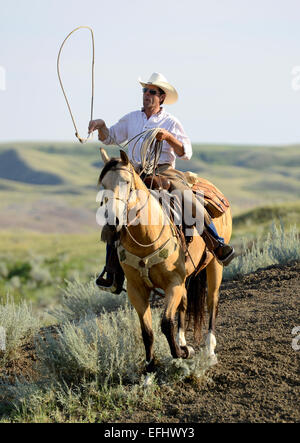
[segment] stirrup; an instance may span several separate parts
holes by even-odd
[[[123,287],[123,283],[121,287],[117,280],[115,274],[109,274],[113,276],[112,277],[108,279],[102,278],[106,271],[107,272],[105,267],[101,274],[96,278],[95,283],[98,289],[111,293],[115,294],[119,294],[123,291],[127,292],[126,291]]]
[[[115,285],[110,286],[110,287],[105,286],[101,286],[101,285],[96,283],[96,285],[98,289],[109,293],[116,294],[116,291],[117,289]]]
[[[235,252],[234,248],[230,246],[231,250],[228,254],[223,257],[222,258],[217,256],[216,252],[214,250],[214,254],[218,261],[224,266],[228,266],[235,256]],[[228,246],[230,245],[225,245]],[[223,246],[218,246],[221,247]]]
[[[100,289],[105,290],[109,290],[109,292],[111,292],[110,289],[114,289],[113,287],[114,279],[112,275],[111,279],[111,283],[110,283],[109,279],[107,279],[103,278],[104,274],[107,273],[106,266],[105,266],[102,271],[97,277],[95,281],[96,286]]]

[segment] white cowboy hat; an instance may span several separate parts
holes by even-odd
[[[172,104],[176,102],[178,98],[178,94],[176,90],[172,85],[168,83],[167,79],[161,74],[156,72],[151,75],[151,76],[148,81],[149,82],[143,82],[140,77],[138,80],[140,84],[144,87],[146,87],[150,85],[152,85],[156,86],[160,88],[165,92],[166,96],[165,101],[164,99],[164,104]]]

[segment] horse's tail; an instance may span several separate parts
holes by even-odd
[[[187,286],[187,297],[188,301],[187,310],[187,315],[188,325],[190,325],[192,318],[194,323],[194,338],[196,341],[200,341],[202,334],[202,327],[204,322],[205,316],[206,285],[206,269],[203,269],[197,276],[187,279],[186,288]]]

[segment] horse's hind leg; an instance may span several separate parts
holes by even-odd
[[[206,269],[207,273],[207,306],[209,317],[209,321],[208,334],[206,340],[206,346],[210,357],[216,360],[215,352],[216,342],[215,331],[217,312],[218,308],[219,294],[219,290],[222,280],[223,270],[223,266],[218,263],[216,259],[209,263]]]
[[[154,336],[152,328],[152,318],[149,300],[150,292],[148,289],[143,286],[139,286],[138,289],[133,287],[133,285],[127,280],[127,291],[129,299],[131,303],[134,307],[138,314],[140,322],[143,340],[145,349],[146,357],[146,368],[147,372],[152,372],[154,368],[153,343],[154,341]]]
[[[181,300],[180,304],[178,308],[178,331],[177,335],[176,340],[179,346],[186,346],[185,330],[186,324],[185,326],[185,321],[187,306],[187,297],[186,292],[185,292]]]
[[[187,303],[188,303],[186,291],[185,291],[182,298],[178,308],[178,332],[176,337],[176,341],[180,348],[186,352],[186,358],[191,358],[194,356],[195,352],[193,348],[191,346],[187,345],[185,336],[186,328],[186,319]]]

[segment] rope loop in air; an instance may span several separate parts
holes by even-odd
[[[72,34],[81,29],[87,29],[91,32],[92,46],[92,88],[91,105],[90,120],[94,119],[93,118],[93,114],[94,92],[94,76],[95,54],[95,50],[94,35],[93,31],[90,27],[86,26],[79,26],[69,33],[61,45],[59,51],[57,59],[57,71],[60,84],[61,88],[67,104],[69,111],[74,127],[75,131],[75,135],[81,143],[85,143],[89,138],[91,134],[88,134],[87,138],[82,138],[79,134],[73,114],[67,97],[65,91],[61,78],[60,69],[60,59],[62,50],[66,42]]]

